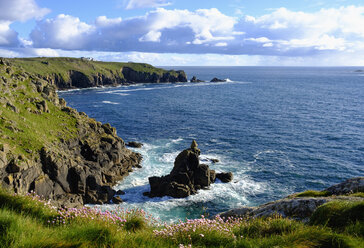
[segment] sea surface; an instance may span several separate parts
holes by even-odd
[[[210,216],[229,209],[246,205],[253,206],[284,197],[292,193],[312,189],[319,190],[352,177],[364,176],[364,71],[357,67],[175,67],[173,69],[184,69],[190,79],[194,75],[200,79],[208,81],[215,77],[229,80],[225,83],[185,83],[143,84],[110,88],[101,88],[59,92],[60,96],[66,99],[68,105],[86,113],[100,122],[108,122],[117,129],[118,135],[126,141],[138,141],[144,144],[142,149],[133,149],[143,155],[142,169],[138,169],[114,188],[125,191],[123,208],[142,208],[161,221],[171,222],[187,218],[197,218],[202,214]],[[233,182],[226,184],[219,182],[212,185],[209,190],[200,190],[197,194],[184,199],[175,199],[168,197],[150,199],[141,194],[149,190],[148,177],[165,175],[171,171],[175,157],[184,149],[189,147],[194,138],[197,142],[202,153],[201,160],[217,172],[232,171],[234,175]],[[217,158],[221,162],[213,164],[209,162],[208,158]],[[116,205],[102,205],[102,209],[113,209]]]

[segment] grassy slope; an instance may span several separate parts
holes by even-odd
[[[0,73],[0,75],[6,78],[8,82],[8,85],[0,84],[1,97],[4,98],[17,108],[18,114],[4,104],[0,104],[1,117],[0,120],[0,144],[9,144],[13,154],[22,154],[30,157],[29,151],[35,152],[39,151],[42,147],[55,141],[57,141],[61,138],[66,139],[76,136],[76,118],[57,107],[49,101],[45,101],[50,111],[49,113],[43,112],[40,114],[33,114],[28,110],[37,111],[36,104],[28,99],[35,99],[35,102],[45,100],[31,85],[29,77],[25,81],[13,80],[5,73]]]
[[[363,247],[364,241],[364,201],[359,203],[331,202],[320,207],[311,220],[312,224],[306,224],[277,217],[265,219],[257,219],[249,221],[240,220],[232,221],[228,225],[221,222],[216,224],[212,221],[204,219],[196,220],[169,226],[157,226],[145,217],[134,213],[123,215],[125,222],[121,225],[91,215],[85,218],[80,217],[66,220],[64,225],[61,220],[53,224],[51,220],[59,220],[60,213],[41,202],[36,197],[12,195],[0,190],[0,247],[176,247],[190,244],[194,247],[339,247]],[[336,218],[346,221],[337,223]]]
[[[84,73],[87,77],[91,78],[98,73],[102,74],[106,76],[110,76],[111,74],[120,76],[122,78],[121,68],[127,66],[141,72],[155,73],[161,75],[166,71],[162,69],[154,67],[148,64],[138,63],[107,62],[93,61],[84,60],[73,58],[60,57],[58,58],[23,58],[7,59],[13,64],[17,66],[21,66],[26,72],[38,74],[42,76],[53,74],[57,74],[62,77],[65,81],[69,81],[69,71],[74,70]],[[171,71],[172,75],[177,75],[177,72]]]

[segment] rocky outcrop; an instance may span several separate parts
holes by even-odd
[[[228,81],[224,79],[220,79],[215,77],[216,78],[214,78],[209,82],[226,82]]]
[[[126,144],[128,147],[136,148],[140,148],[144,145],[143,144],[135,141],[131,141]]]
[[[24,194],[32,191],[52,201],[55,206],[76,207],[88,203],[100,204],[112,201],[120,203],[118,198],[113,199],[116,192],[111,187],[126,176],[136,167],[140,167],[141,155],[127,149],[123,140],[117,136],[116,129],[108,124],[103,124],[74,109],[67,107],[64,99],[58,98],[55,85],[37,76],[16,70],[12,70],[11,64],[0,60],[0,91],[8,93],[3,99],[0,95],[0,112],[12,110],[6,103],[12,104],[17,110],[18,120],[9,119],[6,115],[0,115],[0,185],[20,194]],[[24,140],[23,132],[27,132],[30,136],[36,134],[43,137],[36,142],[32,139]],[[12,128],[12,133],[7,135],[2,131],[8,126]],[[53,123],[58,123],[62,128],[55,128]],[[33,127],[43,128],[40,130],[32,130]],[[56,129],[57,134],[51,132]],[[35,121],[29,122],[28,118]],[[24,145],[30,148],[24,149]]]
[[[196,76],[193,76],[190,80],[190,82],[197,83],[202,82],[206,82],[202,80],[196,78]]]
[[[364,192],[364,177],[357,177],[359,178],[355,178],[349,179],[343,182],[332,186],[324,190],[330,193],[332,195],[342,195],[354,193],[359,192]]]
[[[358,192],[364,192],[363,181],[364,183],[364,177],[350,179],[342,183],[329,187],[325,191],[333,193],[331,196],[323,197],[296,197],[300,194],[294,194],[286,198],[272,202],[267,203],[256,207],[244,207],[230,210],[219,214],[222,218],[237,217],[249,218],[266,217],[277,215],[306,222],[318,207],[328,202],[340,200],[343,201],[363,201],[363,197],[354,197],[346,194]]]
[[[176,198],[183,198],[196,193],[200,189],[207,189],[211,183],[214,183],[216,178],[216,174],[214,170],[210,170],[208,165],[199,163],[200,150],[197,145],[196,141],[193,141],[190,148],[183,151],[176,157],[173,168],[169,175],[158,177],[154,176],[149,178],[149,182],[151,190],[148,195],[151,197],[155,197],[170,196]]]

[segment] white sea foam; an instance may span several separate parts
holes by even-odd
[[[117,105],[120,103],[108,101],[102,101],[102,103],[107,104]]]

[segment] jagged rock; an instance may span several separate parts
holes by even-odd
[[[220,180],[225,183],[229,182],[233,180],[233,174],[230,172],[224,173],[224,172],[222,173],[218,173],[216,174],[216,178]]]
[[[136,148],[140,148],[144,145],[143,144],[135,141],[130,141],[132,142],[128,142],[126,145],[130,147]]]
[[[208,188],[215,180],[216,174],[214,170],[210,170],[208,165],[199,163],[200,150],[195,140],[193,140],[189,149],[184,150],[176,157],[173,168],[169,175],[159,177],[155,176],[149,178],[149,182],[151,190],[149,194],[144,194],[153,197],[169,196],[177,198],[182,198],[196,193],[200,189]]]
[[[6,105],[8,107],[14,112],[17,113],[19,113],[19,111],[14,105],[9,102],[7,102]]]
[[[116,195],[125,195],[125,192],[121,190],[118,190],[116,193]]]
[[[112,202],[115,204],[119,204],[123,202],[123,200],[119,197],[121,196],[115,196],[112,198]]]
[[[19,161],[14,159],[12,159],[7,166],[6,171],[9,173],[16,173],[20,172],[21,169],[19,165]]]
[[[214,78],[209,82],[226,82],[228,81],[224,79],[220,79],[215,77],[216,78]]]
[[[43,100],[39,102],[36,102],[36,105],[37,109],[43,112],[49,113],[49,111],[48,106],[45,100]]]
[[[333,195],[342,195],[359,192],[364,192],[364,177],[357,177],[359,178],[355,178],[349,179],[343,182],[332,186],[324,190],[326,191]]]
[[[196,78],[196,76],[193,76],[190,81],[191,82],[197,83],[200,82],[206,82],[202,80]]]

